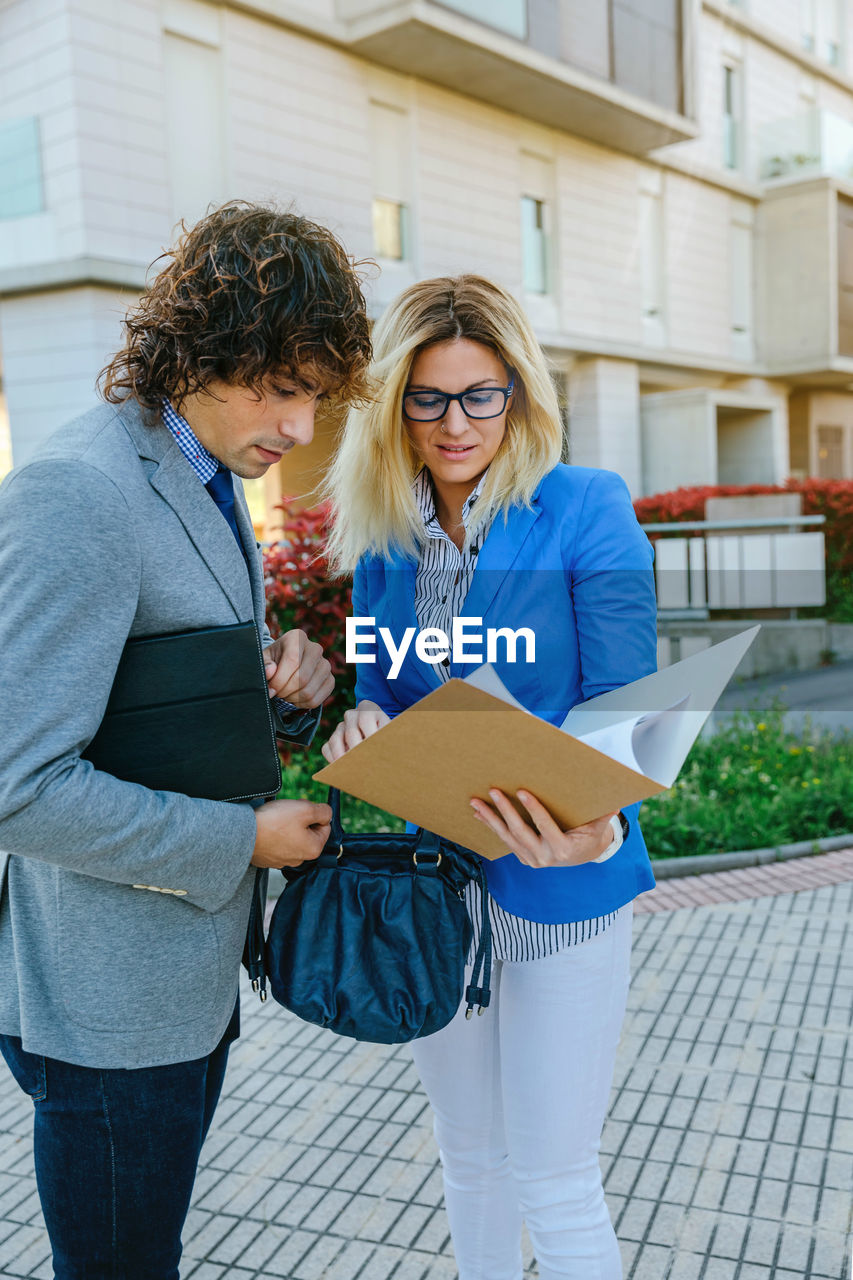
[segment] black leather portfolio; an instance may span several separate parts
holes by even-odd
[[[152,788],[216,800],[240,800],[275,795],[281,786],[281,771],[258,631],[252,621],[239,624],[129,640],[121,657],[102,723],[83,755],[98,768],[119,778]]]

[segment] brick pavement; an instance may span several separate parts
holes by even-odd
[[[853,848],[825,854],[793,859],[787,861],[669,879],[660,879],[654,889],[640,896],[635,902],[635,914],[673,910],[678,908],[749,899],[794,892],[853,880]]]
[[[755,870],[794,872],[796,884],[762,889],[760,898],[640,911],[635,922],[634,978],[602,1149],[608,1198],[623,1251],[627,1280],[852,1280],[849,1268],[853,1172],[853,880],[801,889],[807,877],[827,873],[826,856]],[[455,1275],[428,1112],[405,1047],[355,1045],[246,998],[244,1035],[233,1052],[223,1096],[205,1151],[186,1234],[184,1277],[243,1280],[451,1280]],[[52,1273],[33,1180],[30,1147],[31,1108],[4,1071],[0,1076],[0,1276],[49,1278]]]

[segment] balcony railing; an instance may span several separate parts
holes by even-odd
[[[829,110],[818,108],[812,108],[795,116],[767,124],[759,132],[759,149],[762,180],[832,176],[849,179],[853,178],[853,124]]]
[[[785,517],[643,524],[646,533],[658,536],[655,545],[655,572],[659,613],[673,617],[707,617],[714,611],[788,610],[825,605],[826,597],[824,532],[801,532],[801,526],[824,526],[825,515]]]

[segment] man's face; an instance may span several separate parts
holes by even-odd
[[[309,444],[313,437],[315,411],[325,392],[316,376],[300,372],[299,381],[291,374],[265,377],[261,394],[243,386],[215,380],[203,391],[188,396],[176,406],[206,449],[234,473],[245,479],[259,478],[297,444]]]

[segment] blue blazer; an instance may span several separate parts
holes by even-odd
[[[516,663],[507,662],[506,647],[501,641],[494,666],[508,689],[530,711],[558,725],[573,705],[656,670],[656,614],[651,547],[637,522],[626,485],[616,473],[560,464],[542,479],[530,508],[513,507],[506,520],[498,514],[485,538],[462,615],[482,619],[482,627],[529,627],[536,633],[535,662],[527,665],[521,643]],[[562,868],[533,869],[511,855],[485,863],[490,892],[505,909],[535,922],[556,923],[589,919],[614,910],[655,885],[638,820],[639,804],[625,808],[631,830],[621,849],[605,863]],[[397,644],[407,626],[417,627],[415,612],[416,559],[397,553],[388,559],[366,554],[354,571],[353,616],[369,616],[390,629]],[[381,642],[375,648],[376,664],[358,664],[356,699],[371,699],[393,716],[440,686],[435,667],[416,658],[413,643],[396,680],[389,679],[390,657]],[[463,677],[475,667],[451,664],[450,675]],[[536,778],[525,781],[536,795]]]

